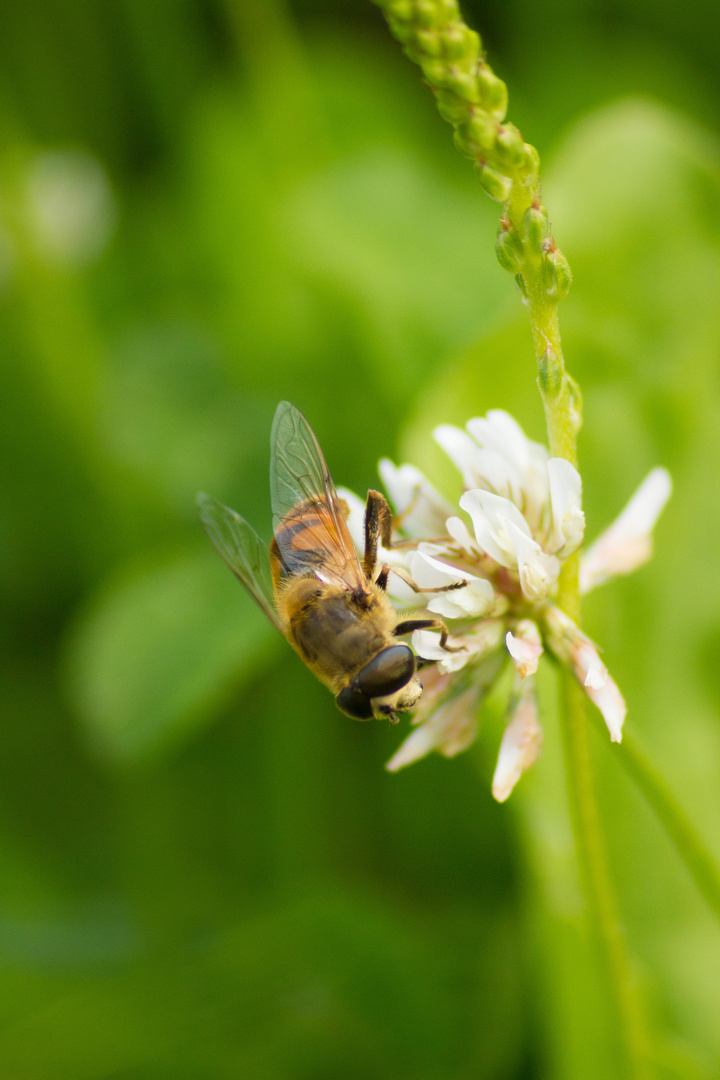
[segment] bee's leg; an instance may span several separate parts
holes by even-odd
[[[389,549],[391,543],[392,523],[392,514],[389,506],[383,495],[377,491],[369,490],[367,497],[364,524],[364,551],[363,568],[366,576],[372,581],[377,563],[378,548],[381,544]],[[388,579],[385,574],[385,584]],[[380,584],[383,589],[386,585]]]
[[[375,580],[375,584],[379,586],[385,592],[387,588],[388,576],[391,568],[386,564],[383,564],[380,572]]]
[[[384,565],[381,571],[381,575],[385,571],[385,580],[387,580],[387,574],[391,571],[402,580],[416,593],[435,593],[451,591],[468,586],[469,582],[465,579],[442,586],[420,588],[407,571],[395,565],[390,566]]]
[[[440,647],[450,652],[466,651],[465,646],[451,646],[447,644],[448,634],[448,629],[442,620],[434,618],[428,619],[407,620],[400,623],[395,627],[394,636],[402,636],[416,630],[425,629],[440,629]]]

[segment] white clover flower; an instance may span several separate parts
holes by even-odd
[[[515,668],[514,683],[492,788],[494,798],[504,802],[524,771],[539,757],[542,741],[533,679],[544,650],[570,669],[603,716],[612,741],[620,741],[627,706],[601,659],[597,647],[556,604],[557,581],[564,562],[582,545],[585,526],[580,475],[569,461],[551,457],[545,447],[529,440],[514,419],[499,409],[484,417],[468,421],[465,432],[448,424],[435,429],[435,438],[461,472],[464,487],[457,514],[414,466],[381,462],[381,474],[396,511],[401,547],[380,552],[383,561],[407,570],[420,588],[435,589],[465,581],[465,587],[425,594],[422,600],[405,585],[392,584],[391,594],[407,606],[424,608],[446,621],[452,652],[441,646],[438,632],[415,630],[411,644],[425,665],[419,673],[425,689],[413,721],[413,730],[387,765],[394,772],[435,750],[449,757],[467,748],[476,736],[480,704],[509,658]],[[630,572],[651,557],[651,531],[671,491],[670,477],[663,468],[653,470],[623,512],[591,547],[581,562],[581,585],[585,592],[614,576]],[[351,533],[362,539],[361,509],[344,493],[349,505]]]
[[[470,421],[467,427],[476,439],[450,426],[442,426],[435,431],[436,438],[460,467],[466,484],[473,483],[460,499],[460,506],[471,518],[478,547],[499,564],[518,573],[519,586],[529,601],[540,601],[546,597],[558,578],[562,562],[578,548],[583,539],[584,517],[581,507],[581,481],[576,469],[568,461],[550,457],[544,448],[526,439],[516,422],[504,412],[495,409],[487,418]],[[507,439],[506,453],[502,453],[502,436]]]

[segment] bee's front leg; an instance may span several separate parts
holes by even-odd
[[[440,637],[439,641],[440,647],[449,652],[453,652],[466,651],[465,646],[451,646],[447,644],[449,632],[445,624],[442,620],[434,618],[425,618],[427,619],[408,620],[401,622],[395,627],[394,636],[402,636],[416,630],[425,629],[440,629]]]
[[[363,569],[367,577],[372,581],[377,563],[378,549],[381,544],[387,548],[391,546],[392,522],[392,514],[389,506],[383,495],[375,490],[369,490],[367,497],[364,522],[364,550]],[[382,567],[381,575],[386,568]],[[385,574],[385,584],[387,580],[387,574]],[[386,585],[380,585],[384,589]]]

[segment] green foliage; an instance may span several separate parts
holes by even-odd
[[[371,4],[297,8],[298,31],[276,5],[16,5],[3,26],[0,181],[2,549],[3,646],[0,775],[0,1072],[16,1080],[254,1077],[260,1080],[570,1078],[614,1075],[592,952],[583,936],[550,679],[543,686],[544,756],[503,809],[488,794],[502,717],[490,703],[479,748],[453,763],[432,758],[394,777],[382,770],[404,733],[345,720],[251,603],[206,542],[193,502],[199,487],[214,493],[269,536],[268,431],[278,399],[292,399],[312,420],[337,481],[361,491],[374,484],[379,455],[417,461],[451,494],[457,479],[427,438],[433,424],[506,407],[536,439],[544,438],[527,317],[492,252],[498,214],[432,110],[413,66],[404,65]],[[720,102],[711,13],[670,3],[597,13],[560,3],[546,26],[526,5],[502,4],[480,27],[496,68],[512,87],[513,117],[543,152],[545,200],[576,277],[563,309],[563,348],[585,395],[580,456],[589,534],[594,537],[656,462],[672,470],[676,492],[658,529],[656,559],[638,575],[597,592],[586,604],[587,625],[629,702],[629,720],[717,857],[719,744],[717,674],[720,579],[715,569],[720,496],[712,480],[720,429],[718,381],[718,159],[714,140],[680,108],[712,121]],[[713,1078],[719,1054],[718,930],[647,807],[618,766],[617,748],[592,740],[614,877],[649,1008],[660,1080]],[[31,180],[41,152],[80,148],[105,168],[111,200],[104,247],[64,246],[38,217]]]
[[[272,628],[259,610],[248,608],[239,621],[237,597],[226,574],[210,553],[186,555],[161,565],[128,570],[95,598],[92,610],[81,614],[78,631],[71,643],[68,663],[71,674],[73,697],[99,755],[123,761],[141,758],[187,736],[202,721],[207,720],[220,695],[261,668],[270,643],[276,640]]]

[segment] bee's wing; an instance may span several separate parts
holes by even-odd
[[[326,569],[333,568],[335,578],[352,587],[364,588],[367,583],[353,542],[346,525],[344,513],[321,448],[315,435],[302,413],[289,402],[281,402],[276,411],[271,434],[271,499],[276,540],[284,519],[301,504],[310,500],[322,509],[314,524],[305,526],[306,538],[327,555]]]
[[[202,520],[210,538],[224,560],[277,629],[283,632],[275,607],[268,546],[242,517],[207,494],[201,493],[197,498]]]

